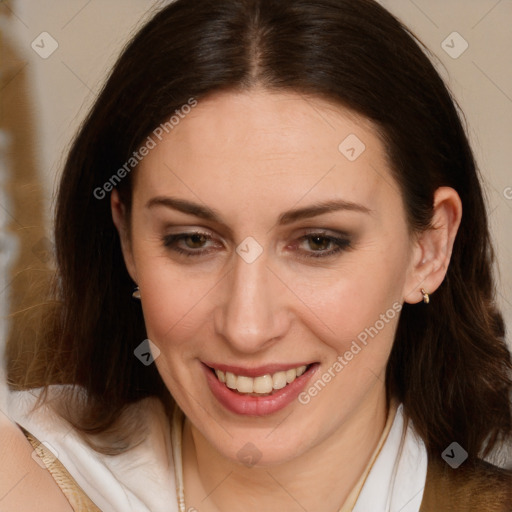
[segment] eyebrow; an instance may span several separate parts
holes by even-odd
[[[280,214],[277,225],[287,225],[299,220],[302,220],[337,211],[352,211],[368,214],[374,211],[365,206],[357,203],[343,200],[328,200],[330,201],[320,202],[306,207],[289,210]],[[222,224],[221,215],[215,210],[206,206],[186,200],[167,196],[158,196],[149,200],[146,204],[146,208],[152,208],[158,206],[163,206],[191,215],[220,224]]]

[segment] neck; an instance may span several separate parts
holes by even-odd
[[[261,510],[290,512],[308,510],[318,510],[318,503],[321,498],[322,510],[337,512],[344,503],[368,464],[383,432],[388,413],[384,386],[376,386],[361,404],[333,434],[301,455],[281,464],[264,467],[247,467],[221,455],[187,419],[184,426],[183,443],[184,484],[187,510],[199,510],[203,512],[256,512]]]

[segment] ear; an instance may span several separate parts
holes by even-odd
[[[447,187],[439,187],[434,194],[434,208],[432,223],[432,227],[419,234],[414,243],[413,251],[403,292],[404,300],[412,304],[420,302],[423,298],[422,289],[431,294],[440,286],[445,277],[451,257],[454,241],[462,218],[462,204],[459,196],[453,188]]]
[[[133,256],[130,233],[129,232],[129,224],[127,220],[127,214],[125,206],[121,201],[117,190],[113,189],[111,196],[111,209],[113,222],[116,227],[119,234],[123,256],[127,270],[134,282],[137,283],[137,274]]]

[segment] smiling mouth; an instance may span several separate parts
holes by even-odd
[[[233,391],[239,394],[256,397],[269,396],[284,388],[293,382],[307,371],[313,364],[308,364],[284,371],[279,371],[272,374],[266,374],[255,377],[250,377],[241,375],[237,375],[231,372],[224,372],[221,370],[209,367],[212,372],[220,382]]]

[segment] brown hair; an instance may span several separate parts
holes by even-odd
[[[215,91],[263,86],[271,90],[289,90],[326,98],[371,120],[383,138],[394,176],[401,190],[411,231],[430,229],[434,191],[441,186],[454,187],[461,199],[464,212],[445,279],[428,305],[404,305],[386,374],[387,393],[402,402],[431,455],[438,455],[455,440],[474,458],[486,456],[499,442],[511,439],[511,357],[504,340],[504,323],[495,305],[492,266],[493,259],[484,200],[472,152],[454,101],[420,44],[400,22],[373,0],[177,0],[156,14],[133,39],[122,54],[74,142],[61,179],[55,225],[57,265],[54,309],[46,313],[33,361],[39,361],[28,371],[18,367],[14,355],[9,362],[10,385],[19,388],[67,382],[85,387],[87,397],[73,423],[80,431],[102,433],[111,428],[127,405],[148,396],[157,396],[168,406],[173,402],[154,365],[144,366],[132,352],[147,337],[140,306],[131,299],[133,284],[125,267],[107,199],[97,199],[94,193],[128,160],[152,130],[193,97],[198,100]],[[117,186],[126,205],[130,209],[132,174],[128,174]]]

